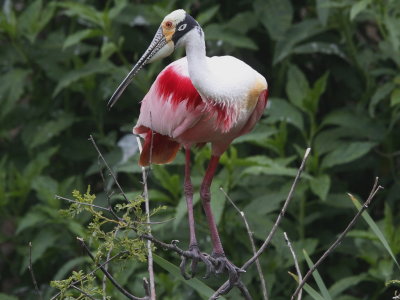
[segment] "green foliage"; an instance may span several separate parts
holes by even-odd
[[[345,193],[349,191],[361,199],[366,198],[374,178],[378,175],[384,188],[372,205],[366,222],[360,221],[331,257],[318,270],[332,299],[391,299],[395,293],[400,275],[396,265],[400,252],[399,202],[400,186],[399,150],[400,146],[400,8],[397,0],[236,1],[234,5],[227,1],[139,1],[113,0],[102,2],[90,0],[74,1],[17,1],[3,0],[0,12],[0,237],[1,298],[36,299],[27,267],[29,262],[27,242],[32,241],[32,262],[41,291],[47,300],[56,292],[45,283],[73,276],[84,276],[92,269],[74,241],[76,236],[87,237],[98,261],[104,261],[108,251],[128,251],[123,261],[116,261],[111,268],[119,282],[128,285],[134,294],[141,295],[144,289],[136,279],[146,276],[144,245],[128,227],[133,225],[140,233],[148,230],[144,224],[141,169],[137,165],[137,145],[120,146],[139,113],[139,103],[157,75],[168,62],[182,56],[180,50],[164,61],[148,65],[141,71],[112,111],[108,111],[105,104],[130,67],[144,51],[165,14],[176,8],[184,8],[197,18],[205,31],[208,55],[235,55],[266,76],[270,89],[268,108],[254,131],[236,140],[222,158],[213,188],[213,204],[227,256],[238,265],[252,254],[243,223],[218,189],[222,187],[246,214],[258,244],[268,233],[287,194],[306,147],[313,149],[299,188],[277,235],[261,260],[271,299],[287,299],[297,284],[286,272],[293,269],[293,263],[282,236],[283,229],[291,236],[297,254],[305,250],[314,262],[350,220],[356,211]],[[180,152],[175,162],[167,166],[153,166],[148,177],[149,191],[154,221],[175,220],[152,225],[152,234],[165,241],[180,240],[183,249],[189,240],[182,186],[184,157]],[[199,278],[195,288],[171,275],[172,271],[161,264],[156,269],[157,293],[160,299],[195,299],[205,295],[201,282],[213,290],[223,278],[204,280]],[[73,194],[75,201],[109,207],[107,196],[113,189],[114,180],[104,171],[105,185],[98,174],[99,164],[94,150],[88,140],[89,134],[93,135],[128,196],[128,203],[118,194],[113,194],[109,201],[122,221],[115,221],[110,212],[75,203],[69,206],[53,195],[65,196],[90,185],[91,191]],[[194,152],[192,175],[194,189],[198,191],[210,154],[209,148],[205,147]],[[208,230],[197,192],[195,198],[195,216],[201,250],[209,251]],[[255,299],[260,299],[257,272],[253,267],[243,277]],[[100,273],[83,280],[83,290],[100,297],[95,285]],[[311,280],[305,289],[313,299],[320,299],[319,285]],[[174,265],[179,265],[179,257],[157,249],[157,255]],[[112,286],[107,283],[106,294],[114,299],[123,299]],[[80,291],[68,289],[65,297],[76,297]],[[71,219],[59,214],[61,208],[76,218]],[[305,271],[305,257],[298,257]],[[233,290],[231,298],[240,298]],[[60,280],[58,288],[67,285]]]

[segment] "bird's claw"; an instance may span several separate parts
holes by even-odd
[[[222,254],[214,254],[212,255],[213,261],[212,259],[213,263],[214,270],[216,274],[221,274],[225,271],[228,273],[230,286],[231,285],[235,285],[239,282],[240,273],[245,273],[246,271],[236,266],[226,258],[226,256]]]
[[[204,254],[201,253],[199,247],[196,245],[191,245],[188,251],[184,251],[183,255],[182,256],[182,261],[180,265],[180,268],[182,276],[187,280],[191,279],[192,278],[196,275],[198,262],[202,261],[206,266],[206,274],[204,275],[204,279],[208,278],[210,275],[212,269],[212,265],[210,261],[206,258]],[[189,259],[190,261],[191,259],[190,270],[190,276],[186,271],[186,267]]]

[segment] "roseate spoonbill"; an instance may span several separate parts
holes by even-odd
[[[195,275],[198,262],[202,261],[207,265],[207,277],[212,269],[218,273],[228,270],[231,283],[238,279],[238,272],[242,271],[231,263],[225,255],[210,206],[210,188],[220,157],[234,139],[250,131],[263,113],[268,97],[268,86],[265,78],[245,63],[231,56],[207,57],[203,30],[196,20],[180,8],[165,17],[148,48],[114,93],[108,103],[109,109],[113,106],[138,71],[146,64],[170,55],[178,47],[184,47],[187,56],[171,63],[160,73],[142,102],[140,114],[133,132],[144,137],[144,143],[139,162],[140,166],[147,166],[151,163],[164,164],[173,161],[181,146],[185,149],[186,156],[184,190],[187,204],[190,239],[189,249],[186,253],[191,257],[191,277]],[[197,243],[193,210],[193,189],[190,177],[190,150],[192,146],[211,143],[212,155],[200,189],[200,195],[210,231],[213,249],[212,254],[214,265],[200,251]],[[190,278],[186,273],[187,258],[183,258],[181,265],[182,274],[186,279]]]

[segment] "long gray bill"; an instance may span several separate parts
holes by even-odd
[[[122,94],[133,78],[144,65],[163,47],[167,44],[167,43],[162,31],[161,26],[157,31],[149,47],[142,56],[125,78],[115,91],[109,100],[107,106],[109,110],[115,104]]]

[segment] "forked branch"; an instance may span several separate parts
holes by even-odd
[[[309,270],[304,277],[293,294],[290,300],[294,300],[296,296],[300,293],[300,291],[305,284],[308,279],[312,274],[318,267],[335,248],[340,244],[343,239],[347,234],[370,204],[372,200],[378,191],[384,188],[377,183],[380,178],[376,177],[373,187],[370,192],[369,196],[361,208],[353,218],[342,233],[339,236],[317,261]]]

